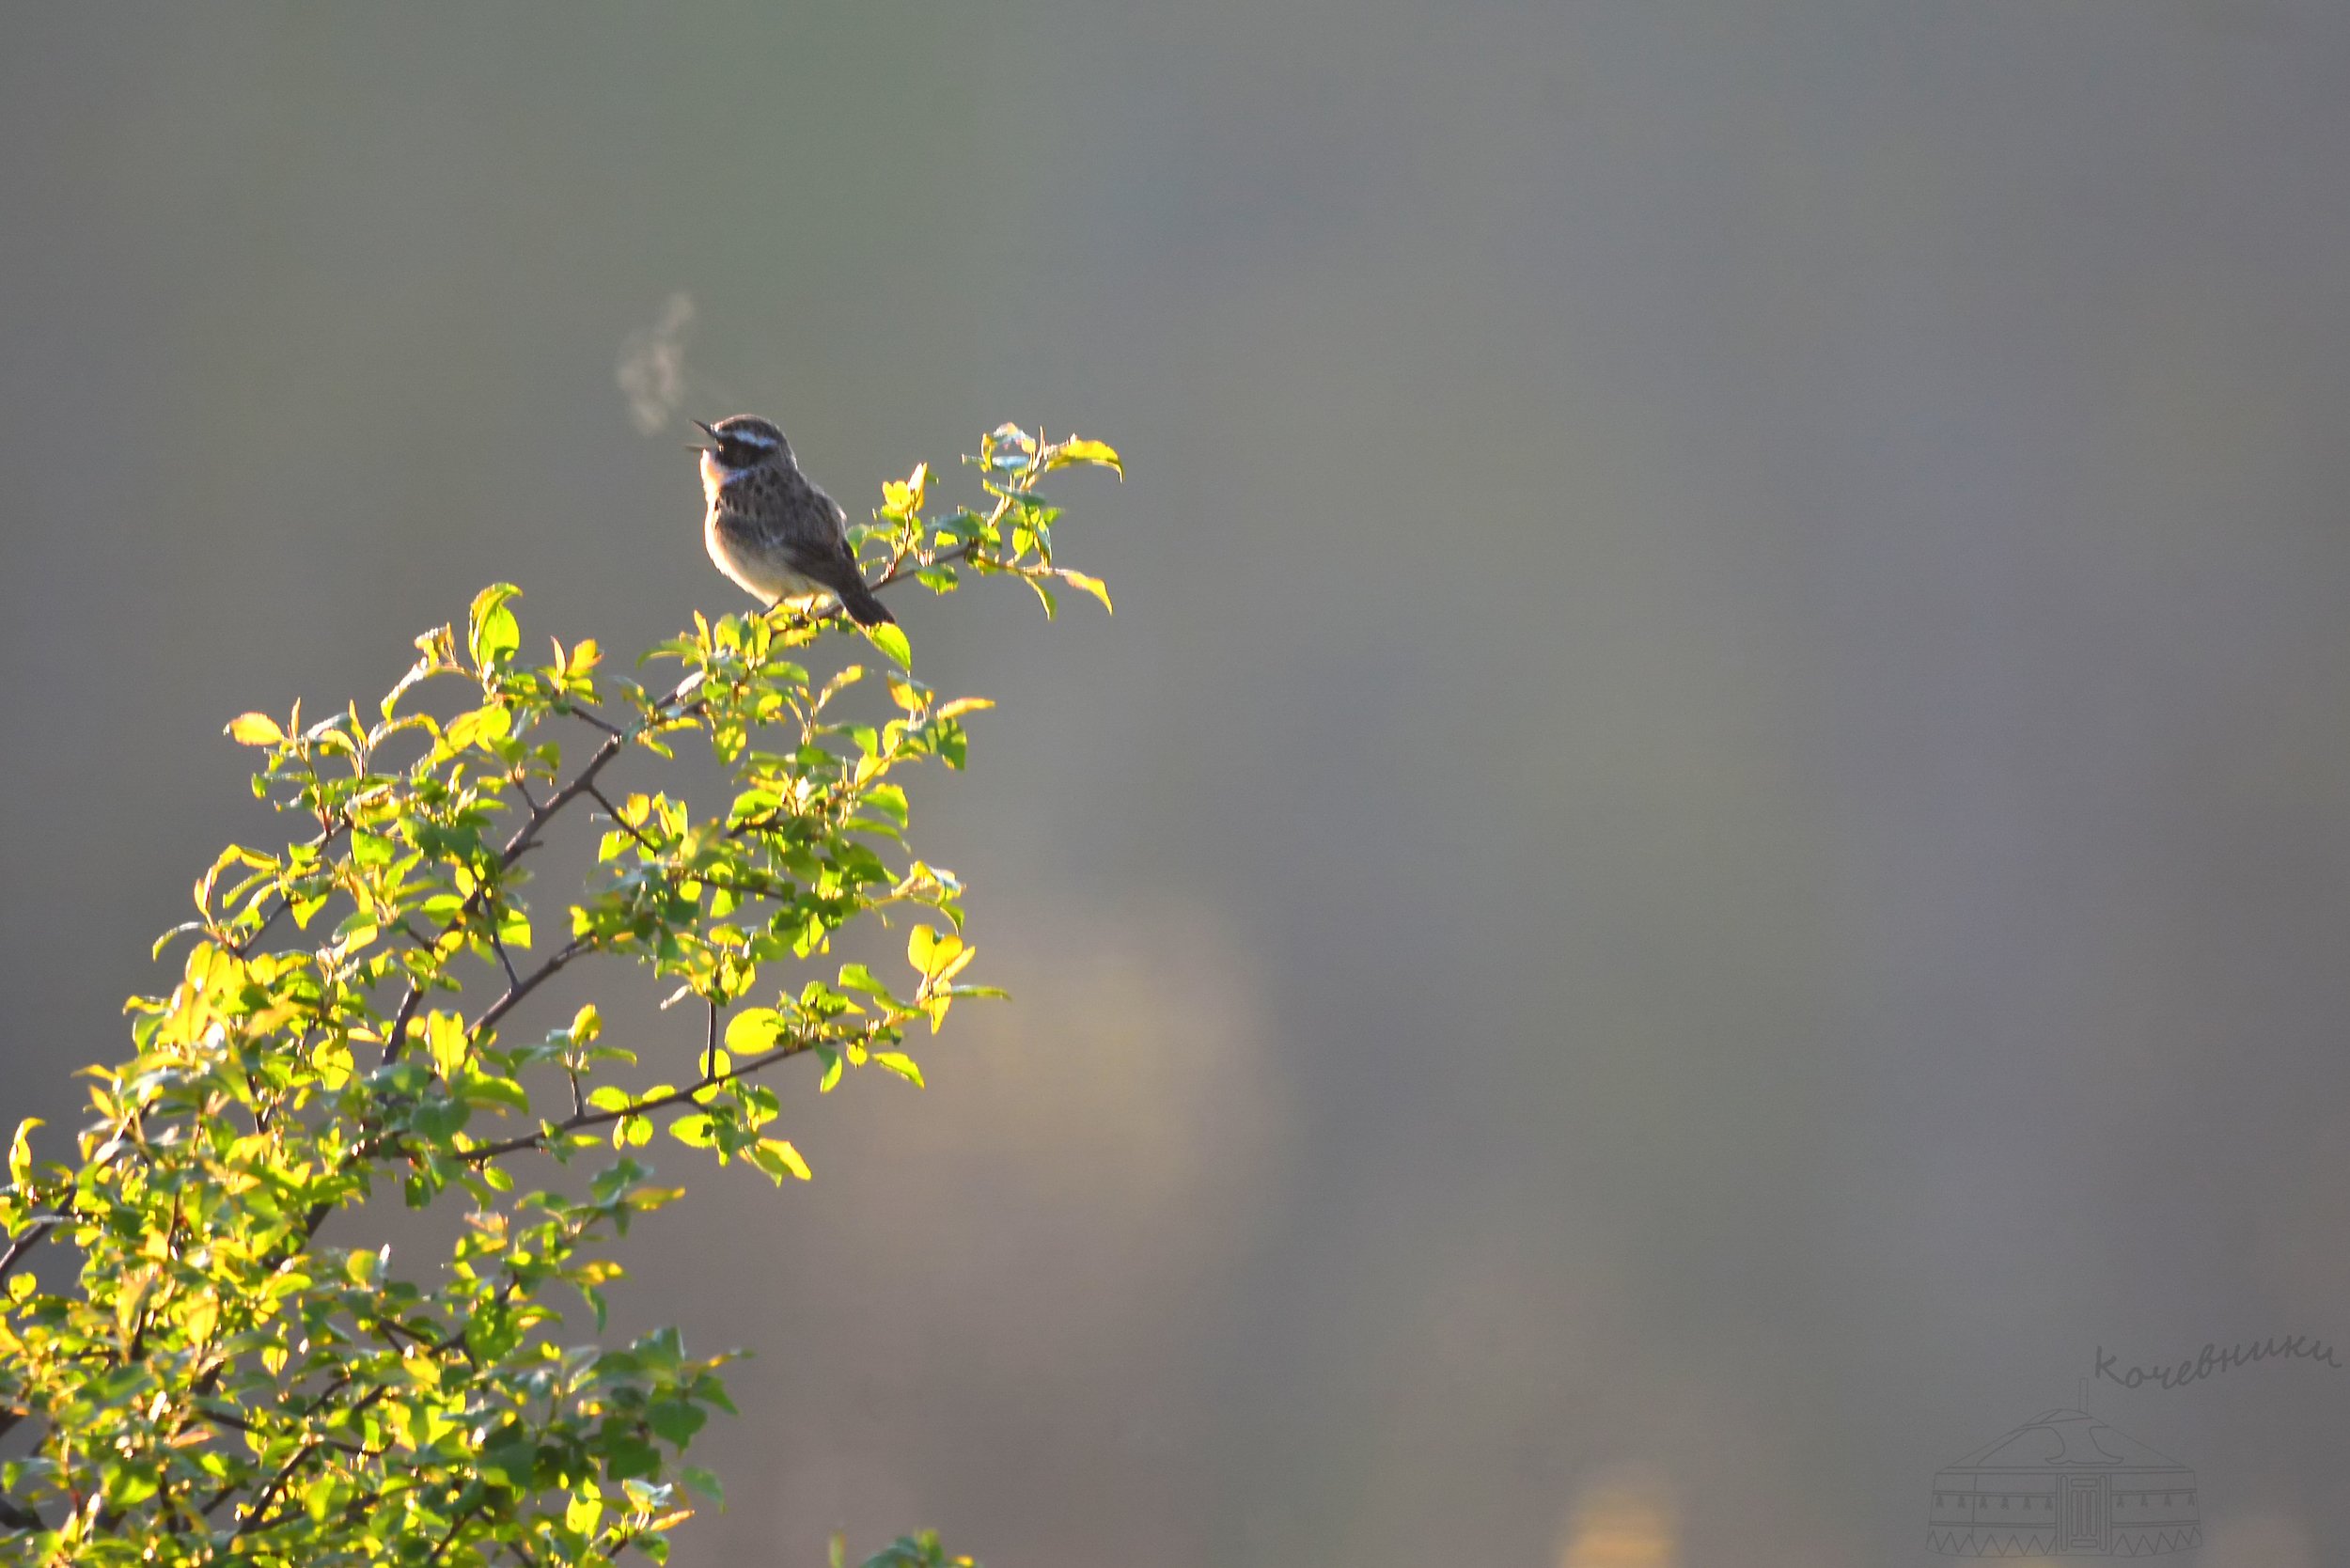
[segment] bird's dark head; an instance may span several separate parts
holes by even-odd
[[[713,424],[694,422],[709,435],[714,445],[703,448],[705,468],[714,465],[726,474],[738,474],[767,465],[789,467],[794,462],[789,444],[779,427],[757,416],[738,415]]]

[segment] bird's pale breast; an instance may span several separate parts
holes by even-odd
[[[711,558],[722,572],[746,591],[767,602],[800,596],[821,590],[821,587],[792,570],[783,542],[751,521],[723,506],[713,503],[705,520],[705,544]]]
[[[728,471],[706,453],[702,465],[706,497],[705,541],[710,557],[726,576],[764,602],[817,596],[835,589],[796,569],[797,560],[845,555],[842,514],[837,505],[793,468],[775,465],[745,471]]]

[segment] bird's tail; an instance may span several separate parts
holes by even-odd
[[[857,625],[869,627],[880,624],[894,623],[895,618],[890,612],[860,579],[854,578],[839,590],[843,609]]]

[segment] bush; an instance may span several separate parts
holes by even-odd
[[[263,755],[255,792],[308,825],[279,854],[229,846],[196,884],[198,917],[163,938],[186,944],[178,985],[130,1003],[135,1056],[90,1070],[92,1117],[66,1164],[36,1158],[31,1120],[17,1129],[0,1208],[0,1431],[26,1428],[0,1472],[0,1545],[17,1559],[63,1563],[482,1563],[500,1552],[531,1568],[605,1562],[631,1546],[663,1562],[669,1532],[720,1484],[681,1460],[713,1409],[730,1409],[718,1368],[665,1328],[622,1344],[565,1344],[561,1302],[576,1291],[603,1334],[612,1245],[636,1218],[680,1200],[639,1153],[657,1137],[784,1181],[810,1174],[788,1137],[773,1070],[807,1057],[820,1093],[868,1066],[922,1082],[906,1036],[991,989],[967,982],[960,882],[910,852],[901,767],[931,757],[960,769],[977,698],[944,699],[916,677],[899,628],[873,629],[894,717],[843,717],[839,697],[868,675],[853,663],[819,682],[801,658],[853,632],[841,618],[779,612],[707,620],[648,655],[683,666],[666,694],[606,672],[592,640],[525,664],[509,585],[478,596],[463,632],[434,630],[371,720],[353,706],[313,724],[246,713],[228,732]],[[1056,584],[1107,597],[1098,581],[1056,565],[1042,477],[1072,464],[1119,465],[1100,442],[1047,442],[1005,426],[981,443],[982,507],[930,516],[926,468],[892,485],[859,542],[883,586],[910,578],[945,594],[966,573],[1020,577],[1053,609]],[[609,1080],[634,1054],[604,1037],[593,1001],[539,1039],[500,1030],[523,1001],[598,957],[646,964],[696,1011],[699,1049],[688,1080],[631,1090]],[[409,1207],[465,1206],[446,1262],[418,1276],[322,1228],[395,1182]],[[607,784],[623,756],[674,767],[676,742],[703,733],[731,783],[724,810],[697,815],[679,794]],[[566,812],[602,822],[594,862],[562,915],[525,899],[533,851]],[[904,980],[826,960],[835,933],[910,911]],[[46,1237],[70,1245],[74,1278],[46,1290],[29,1265]],[[899,1540],[873,1563],[948,1561],[932,1535]],[[465,682],[463,706],[440,717],[413,704],[445,679]]]

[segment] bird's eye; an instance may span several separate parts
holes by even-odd
[[[723,440],[720,446],[720,455],[723,463],[729,468],[740,469],[751,466],[757,462],[759,453],[747,443],[732,440]]]

